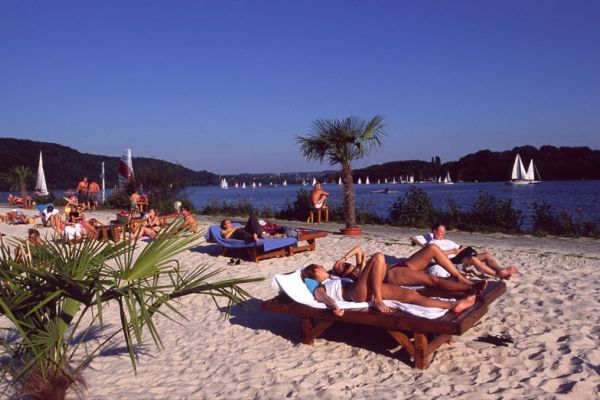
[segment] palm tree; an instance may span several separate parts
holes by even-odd
[[[373,147],[382,146],[384,134],[383,116],[377,115],[368,122],[355,117],[350,117],[338,120],[318,119],[312,123],[310,133],[306,136],[297,136],[296,140],[300,147],[302,153],[308,160],[317,160],[322,163],[326,157],[331,165],[339,164],[341,168],[341,175],[343,186],[346,223],[346,228],[356,228],[355,195],[352,174],[352,162],[367,155]]]
[[[10,185],[11,189],[20,191],[21,197],[25,197],[27,194],[27,184],[33,179],[34,175],[32,171],[29,167],[23,166],[17,166],[12,169],[7,173],[2,176],[3,180]]]
[[[103,346],[107,346],[116,335],[122,336],[135,373],[136,369],[135,349],[143,344],[143,331],[148,331],[159,349],[162,345],[153,317],[167,307],[174,316],[184,317],[174,302],[181,297],[199,293],[226,300],[228,310],[232,305],[245,301],[250,295],[239,285],[263,278],[243,278],[209,282],[221,271],[212,269],[207,265],[185,268],[175,259],[176,255],[194,246],[201,234],[186,236],[180,229],[181,221],[177,221],[163,231],[141,251],[137,250],[136,241],[126,240],[118,244],[109,244],[88,239],[76,244],[58,244],[50,242],[44,245],[32,247],[25,242],[12,242],[19,250],[20,257],[13,257],[8,245],[0,244],[0,310],[13,326],[12,334],[0,339],[0,345],[12,360],[1,367],[0,380],[5,380],[10,374],[20,393],[29,398],[64,398],[67,388],[76,383],[81,371]],[[103,313],[109,303],[117,305],[121,323],[115,328],[103,325]],[[103,338],[94,350],[84,344],[100,332]]]

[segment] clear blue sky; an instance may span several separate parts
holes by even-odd
[[[121,147],[132,147],[134,156],[151,156],[218,173],[312,171],[330,167],[306,162],[300,155],[293,136],[306,133],[314,118],[335,118],[354,115],[367,119],[379,113],[386,117],[386,145],[358,163],[357,167],[399,159],[428,159],[438,154],[444,162],[479,149],[503,150],[526,144],[600,147],[600,1],[382,1],[141,1],[56,1],[0,0],[0,136],[58,142],[86,152],[119,156]]]

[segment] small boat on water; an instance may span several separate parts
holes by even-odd
[[[229,189],[228,183],[227,182],[225,178],[224,177],[221,181],[220,185],[221,189]]]
[[[342,185],[342,181],[341,176],[338,180],[338,185]]]
[[[527,176],[530,181],[531,184],[536,184],[541,182],[541,178],[539,174],[539,172],[535,166],[534,163],[533,159],[531,159],[527,171]],[[535,178],[536,172],[539,179],[537,181]]]
[[[252,183],[252,187],[254,190],[257,186],[256,187],[256,182],[254,182]]]
[[[532,183],[532,179],[529,178],[528,173],[525,169],[519,154],[517,154],[513,165],[511,176],[511,180],[506,183],[517,185],[526,185]]]
[[[313,177],[312,186],[316,185],[317,181],[315,177]]]
[[[444,184],[454,184],[454,181],[453,183],[450,177],[449,172],[447,172],[447,174],[443,181]]]
[[[367,185],[371,184],[370,183],[369,178],[367,175],[365,183]]]
[[[47,196],[49,193],[47,189],[47,185],[46,183],[44,169],[43,170],[42,152],[40,151],[39,161],[37,175],[35,188],[34,193],[40,196]]]
[[[385,194],[395,193],[399,192],[395,190],[391,190],[388,188],[384,188],[386,189],[372,190],[371,193],[378,194]]]
[[[282,184],[282,186],[287,186],[287,180],[284,180]]]
[[[362,183],[362,181],[360,177],[359,176],[357,183],[359,185],[363,184]]]
[[[305,180],[303,178],[302,185],[303,186],[307,186],[307,184]]]
[[[244,181],[242,184],[242,189],[246,189],[246,184]]]

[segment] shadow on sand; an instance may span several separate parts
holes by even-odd
[[[383,329],[369,326],[340,322],[334,324],[326,331],[316,339],[317,345],[325,347],[327,341],[344,343],[352,347],[360,348],[383,355],[395,358],[407,365],[412,366],[409,353],[399,348],[398,343]],[[284,314],[262,311],[260,307],[262,302],[260,299],[251,299],[246,307],[238,305],[232,307],[230,323],[256,330],[264,330],[290,341],[294,344],[302,344],[302,318]]]

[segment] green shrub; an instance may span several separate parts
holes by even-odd
[[[390,210],[389,220],[392,225],[425,228],[429,228],[438,217],[439,213],[435,210],[427,193],[421,189],[411,185],[408,192],[405,197],[399,197]]]
[[[534,211],[533,216],[533,221],[531,233],[538,236],[550,235],[574,237],[583,236],[596,238],[600,237],[600,230],[597,224],[590,220],[585,218],[581,209],[577,210],[577,218],[572,217],[567,211],[563,209],[556,216],[552,211],[551,205],[548,202],[544,201],[539,204],[535,202],[532,205]]]
[[[286,200],[286,204],[282,209],[276,213],[276,218],[290,220],[295,220],[306,221],[308,217],[310,208],[309,192],[305,188],[300,188],[297,193],[296,198],[292,203]]]
[[[502,200],[498,200],[492,195],[486,192],[480,192],[473,205],[472,209],[464,219],[463,225],[470,230],[487,232],[521,233],[521,218],[522,212],[514,208],[512,199]]]

